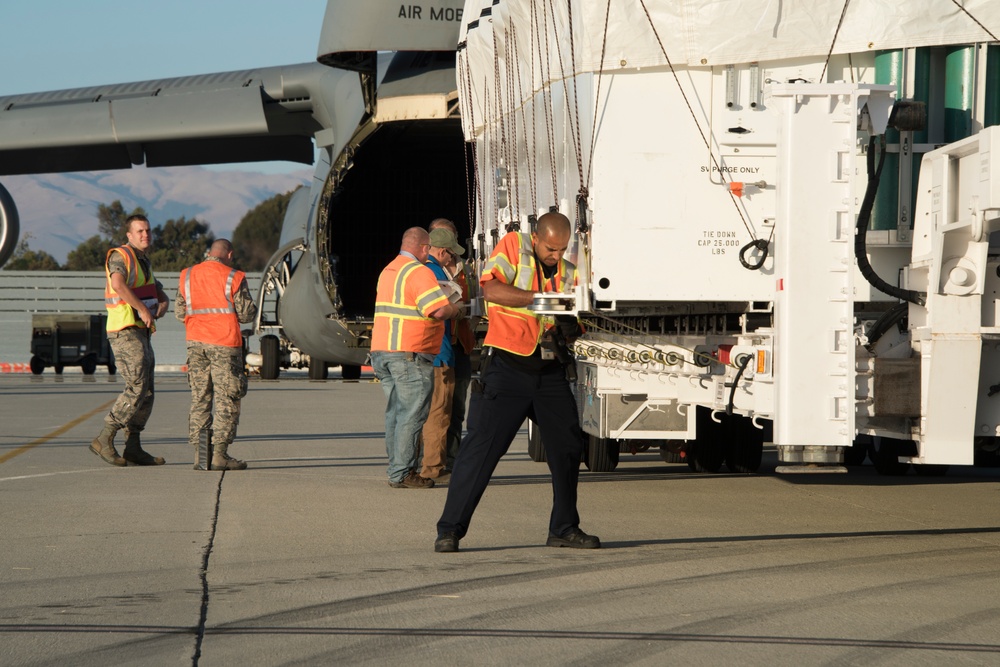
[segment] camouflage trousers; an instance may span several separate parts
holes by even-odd
[[[115,402],[104,421],[110,426],[124,429],[126,433],[143,431],[151,413],[154,400],[154,375],[155,359],[148,330],[143,328],[130,327],[120,331],[107,333],[118,371],[125,383],[125,389]]]
[[[194,342],[187,345],[188,382],[192,393],[192,398],[189,416],[189,442],[197,448],[201,429],[213,428],[213,447],[215,452],[225,454],[235,437],[240,414],[241,400],[247,393],[247,377],[241,349]]]

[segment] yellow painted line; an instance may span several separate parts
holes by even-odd
[[[85,414],[62,426],[51,433],[36,440],[0,456],[0,464],[1,464],[37,446],[45,443],[63,434],[97,414],[106,410],[118,399],[113,399]]]

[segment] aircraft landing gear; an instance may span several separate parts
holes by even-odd
[[[329,370],[327,362],[320,359],[310,358],[309,365],[309,376],[310,380],[324,380],[328,379]]]
[[[260,338],[260,343],[262,360],[260,374],[262,379],[269,380],[274,380],[278,378],[280,370],[279,366],[280,346],[277,336],[273,335],[265,335]]]

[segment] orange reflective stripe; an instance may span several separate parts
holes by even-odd
[[[107,331],[112,332],[133,326],[145,328],[145,324],[136,315],[135,310],[122,299],[114,290],[111,283],[111,272],[106,268],[114,252],[122,254],[127,271],[126,284],[140,300],[152,309],[156,304],[158,297],[155,280],[152,271],[146,276],[132,247],[127,244],[108,250],[105,263],[106,280],[105,293],[105,305],[108,312]]]

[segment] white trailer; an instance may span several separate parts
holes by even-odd
[[[765,440],[778,446],[783,471],[840,469],[843,460],[870,452],[879,472],[940,474],[948,464],[971,464],[1000,444],[1000,262],[989,241],[1000,226],[1000,161],[1000,99],[1000,3],[915,1],[896,3],[741,2],[736,16],[726,4],[641,0],[575,1],[469,0],[459,46],[457,73],[465,136],[475,149],[478,188],[474,244],[482,261],[506,230],[529,230],[538,215],[557,208],[577,223],[570,253],[581,273],[573,293],[539,295],[536,311],[579,314],[589,332],[575,343],[581,425],[590,438],[587,462],[594,471],[614,468],[622,441],[658,443],[664,452],[681,450],[695,470],[757,470]]]

